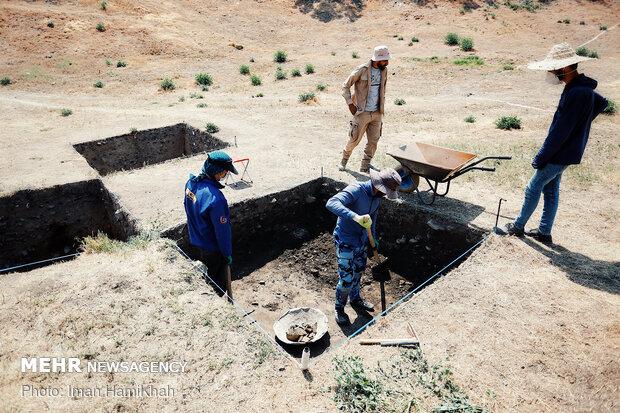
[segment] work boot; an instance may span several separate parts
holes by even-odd
[[[351,306],[356,310],[360,311],[362,310],[368,312],[374,312],[375,309],[373,304],[370,303],[366,301],[361,298],[359,298],[350,302]]]
[[[534,229],[529,231],[528,231],[524,234],[528,236],[529,236],[540,242],[544,244],[553,244],[552,237],[551,235],[541,234],[538,229]]]
[[[507,223],[504,228],[505,233],[508,235],[513,235],[519,237],[523,237],[524,235],[524,229],[517,228],[514,224],[515,223]]]
[[[350,320],[347,314],[345,313],[344,308],[340,308],[336,307],[335,310],[335,320],[338,325],[348,325],[350,324]]]
[[[362,161],[360,168],[360,172],[363,173],[369,173],[370,168],[370,164],[368,162]]]
[[[346,166],[348,161],[348,159],[343,157],[341,161],[341,163],[338,169],[340,170],[338,171],[344,171],[346,170]]]

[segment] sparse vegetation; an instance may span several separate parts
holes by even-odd
[[[515,116],[502,116],[495,121],[496,128],[504,130],[521,129],[521,119]]]
[[[104,83],[101,81],[96,81],[93,86],[96,88],[102,88],[104,87]]]
[[[279,63],[285,63],[287,60],[287,54],[286,52],[282,50],[279,50],[274,53],[274,62]]]
[[[112,66],[113,63],[112,62],[110,59],[106,59],[105,62],[106,65],[108,66]]]
[[[320,83],[316,85],[316,89],[319,91],[325,91],[327,89],[327,85],[323,84],[324,83]]]
[[[594,51],[596,50],[591,50],[583,46],[576,48],[575,52],[577,55],[586,57],[595,58],[599,58],[598,52]]]
[[[264,97],[264,94],[261,92],[258,93],[258,94],[251,96],[254,97],[259,98]]]
[[[107,10],[108,5],[108,1],[106,0],[102,0],[99,2],[99,6],[101,10]]]
[[[205,125],[205,130],[207,133],[214,134],[220,131],[220,128],[216,125],[213,123],[210,122]]]
[[[287,73],[280,67],[278,67],[275,74],[275,79],[278,80],[285,80],[287,77]]]
[[[453,61],[454,64],[462,66],[464,65],[467,66],[479,66],[484,64],[484,60],[475,55],[471,55],[464,58],[457,59]]]
[[[261,78],[257,75],[252,75],[251,78],[251,84],[254,86],[259,86],[263,83],[262,82]]]
[[[475,123],[476,119],[475,116],[471,115],[470,115],[466,117],[465,117],[464,121],[467,123]]]
[[[165,91],[175,90],[176,86],[171,78],[165,77],[167,78],[162,79],[160,83],[160,88]]]
[[[299,95],[298,100],[300,102],[307,102],[315,99],[315,95],[314,92],[306,92]]]
[[[135,127],[131,127],[130,129],[130,133],[135,133],[139,130]]]
[[[584,22],[583,20],[578,23],[581,25],[586,25],[585,20]]]
[[[419,39],[415,36],[414,35],[411,39],[411,43],[418,43],[419,41]]]
[[[398,38],[396,38],[400,41],[403,41],[404,39],[404,37],[402,36],[398,36]]]
[[[189,96],[190,98],[195,99],[203,99],[204,97],[203,95],[195,92],[191,92]]]
[[[356,51],[352,52],[352,58],[355,59],[359,58],[359,56],[358,52],[354,52]]]
[[[332,51],[331,54],[333,56],[337,55],[336,54],[336,52]]]
[[[394,104],[398,106],[402,106],[406,104],[406,102],[405,100],[401,98],[397,98],[396,100],[395,98]]]
[[[211,75],[207,73],[201,72],[197,74],[196,73],[195,80],[196,84],[203,87],[208,87],[212,85],[213,83],[213,79]]]
[[[10,78],[6,76],[0,79],[0,85],[5,86],[7,86],[11,84],[12,82]]]
[[[79,249],[82,252],[87,254],[102,253],[113,253],[118,251],[122,248],[123,244],[121,241],[110,239],[107,234],[102,232],[98,232],[96,236],[88,236],[82,239]]]
[[[60,112],[61,116],[66,117],[72,115],[72,110],[67,108],[62,108]]]
[[[50,19],[47,23],[47,27],[52,28],[56,27],[55,26],[54,22],[51,20]]]
[[[120,68],[121,67],[125,67],[127,66],[127,62],[123,60],[118,60],[120,61],[117,61],[116,67]]]
[[[295,68],[291,70],[291,76],[294,77],[301,77],[302,75],[300,69],[296,68]]]
[[[310,64],[306,64],[305,67],[305,73],[307,74],[311,74],[315,73],[315,69],[314,65]]]
[[[601,31],[604,31],[608,29],[608,26],[606,25],[600,25],[599,28]]]
[[[178,99],[179,102],[184,102],[185,100],[185,96],[180,96]]]
[[[203,102],[200,103],[195,106],[198,108],[206,108],[207,106],[207,104]]]
[[[104,23],[102,22],[98,22],[96,26],[96,30],[100,32],[104,32],[106,29],[106,27]]]
[[[459,38],[458,34],[451,32],[450,31],[444,38],[444,43],[451,46],[455,46],[459,44]]]
[[[474,43],[472,38],[468,37],[465,37],[460,39],[460,46],[461,50],[465,51],[469,51],[473,50],[474,46]]]
[[[509,63],[505,63],[502,67],[503,70],[514,70],[514,64],[510,62]]]
[[[566,18],[562,20],[562,23],[566,24],[570,24],[571,22],[571,20],[567,18]]]
[[[249,65],[242,64],[239,69],[239,73],[242,75],[246,75],[250,74],[250,69]]]
[[[616,114],[617,110],[617,106],[615,101],[611,99],[608,99],[608,103],[606,107],[603,111],[604,114],[608,115],[612,115]]]
[[[368,377],[363,366],[361,358],[354,356],[344,356],[340,357],[336,356],[333,361],[336,385],[334,391],[334,401],[336,402],[338,409],[350,412],[360,412],[377,411],[382,388],[379,382]]]

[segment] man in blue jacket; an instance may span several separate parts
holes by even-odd
[[[349,316],[343,311],[349,297],[351,305],[355,310],[374,311],[374,306],[361,298],[360,291],[360,284],[361,276],[366,267],[368,238],[367,229],[371,228],[375,240],[377,215],[381,199],[386,196],[391,199],[398,197],[396,191],[401,183],[401,176],[393,169],[386,169],[379,172],[370,169],[370,181],[353,183],[329,199],[326,205],[327,209],[338,216],[336,227],[333,233],[334,237],[338,262],[338,270],[339,280],[336,287],[335,320],[340,325],[350,324]]]
[[[569,165],[580,163],[588,140],[592,121],[606,108],[608,101],[593,90],[597,87],[597,81],[577,72],[577,64],[590,58],[576,55],[573,49],[568,44],[564,43],[553,46],[545,60],[528,64],[529,69],[547,71],[547,81],[552,84],[565,84],[559,103],[544,143],[531,163],[536,172],[526,187],[524,203],[517,219],[512,223],[508,223],[505,229],[508,234],[519,236],[527,235],[547,244],[552,243],[551,231],[558,207],[561,175]],[[541,193],[544,194],[544,208],[538,229],[525,232],[525,226],[537,206]]]
[[[232,248],[230,216],[227,200],[221,191],[224,187],[220,182],[230,172],[238,174],[229,155],[222,151],[210,152],[198,176],[191,175],[185,186],[184,208],[185,207],[190,244],[199,249],[201,261],[207,266],[208,275],[217,285],[222,291],[226,291],[226,267],[232,265]]]

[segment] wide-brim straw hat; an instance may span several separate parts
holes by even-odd
[[[592,58],[577,55],[568,43],[562,43],[553,46],[547,55],[544,60],[529,63],[527,68],[533,70],[543,70],[545,71],[556,70],[578,63],[585,61],[592,60]]]

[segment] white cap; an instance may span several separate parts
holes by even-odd
[[[390,58],[390,54],[387,46],[383,45],[374,48],[373,55],[371,59],[372,61],[376,61],[389,60]]]

